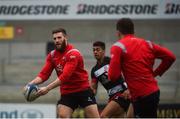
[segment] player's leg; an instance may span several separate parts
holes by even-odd
[[[113,118],[118,117],[124,117],[125,113],[125,110],[116,102],[112,100],[112,101],[109,102],[103,110],[100,115],[101,118],[106,118],[115,117]]]
[[[71,118],[72,112],[73,114],[73,109],[65,105],[59,104],[57,108],[58,118]]]
[[[57,110],[58,118],[71,118],[73,112],[78,106],[78,101],[77,103],[76,99],[73,94],[69,94],[65,95],[61,95],[61,98],[58,102],[57,106]]]
[[[133,118],[134,116],[134,111],[133,106],[134,105],[130,104],[128,109],[126,117],[129,118]]]
[[[78,100],[78,104],[82,107],[84,108],[85,113],[86,117],[91,118],[98,118],[100,117],[99,114],[97,106],[95,96],[94,98],[94,94],[91,89],[87,89],[87,90],[79,92],[78,96],[77,94]]]
[[[135,117],[140,118],[157,118],[157,110],[159,102],[159,91],[156,92],[151,94],[147,96],[141,98],[134,102],[133,103],[134,113]]]
[[[92,104],[90,105],[85,107],[84,110],[87,118],[99,118],[100,117],[99,114],[97,106],[97,104]]]

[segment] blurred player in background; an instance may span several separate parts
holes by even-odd
[[[123,18],[118,21],[116,26],[119,39],[111,48],[111,58],[108,75],[110,80],[114,82],[121,76],[121,73],[123,73],[132,97],[135,117],[153,117],[153,118],[157,117],[157,110],[159,102],[160,92],[157,82],[155,79],[156,76],[162,76],[167,69],[172,65],[176,58],[175,57],[173,53],[166,48],[160,46],[150,41],[147,41],[141,38],[136,37],[134,34],[134,25],[131,19],[127,18]],[[162,61],[156,69],[153,69],[153,64],[154,66],[155,59],[159,59]]]
[[[100,117],[105,118],[126,117],[126,112],[128,109],[130,101],[129,99],[130,97],[129,91],[127,90],[127,86],[125,82],[123,80],[122,76],[117,78],[119,79],[114,82],[108,80],[108,71],[110,59],[109,57],[105,56],[105,43],[100,41],[97,41],[93,43],[93,52],[94,56],[97,61],[96,65],[92,68],[91,73],[91,79],[92,77],[91,83],[91,87],[95,95],[97,93],[98,83],[99,82],[100,82],[106,90],[109,96],[109,101],[108,103],[101,113]]]
[[[44,95],[48,93],[48,92],[56,87],[60,86],[60,90],[61,98],[58,102],[57,111],[59,119],[60,118],[69,118],[71,117],[74,110],[79,106],[81,106],[85,111],[87,117],[95,118],[99,118],[99,115],[95,98],[93,93],[91,89],[90,88],[90,84],[89,84],[87,71],[84,68],[84,63],[83,58],[80,52],[76,49],[72,45],[68,43],[67,35],[65,29],[61,28],[52,31],[53,39],[56,49],[50,52],[48,55],[44,66],[36,78],[30,82],[28,83],[31,84],[40,84],[47,80],[50,76],[54,68],[55,69],[58,77],[58,78],[48,85],[44,87],[40,87],[39,92],[38,90],[38,95]]]

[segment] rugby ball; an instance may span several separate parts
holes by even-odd
[[[24,94],[25,98],[28,102],[34,101],[34,100],[40,96],[37,95],[38,87],[38,86],[34,84],[28,84],[26,87]]]

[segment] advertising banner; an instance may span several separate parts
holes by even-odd
[[[52,104],[29,104],[13,103],[0,103],[0,118],[28,118],[26,119],[31,118],[56,118],[56,106]]]
[[[71,19],[75,20],[76,19],[92,19],[90,20],[96,19],[118,19],[121,17],[129,17],[133,19],[180,19],[180,0],[82,0],[29,0],[0,0],[0,20],[61,20],[65,19],[66,20]]]

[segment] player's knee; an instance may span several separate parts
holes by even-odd
[[[58,114],[58,118],[70,118],[67,114],[59,112]]]
[[[102,118],[109,118],[109,116],[103,113],[101,113],[100,116]]]

